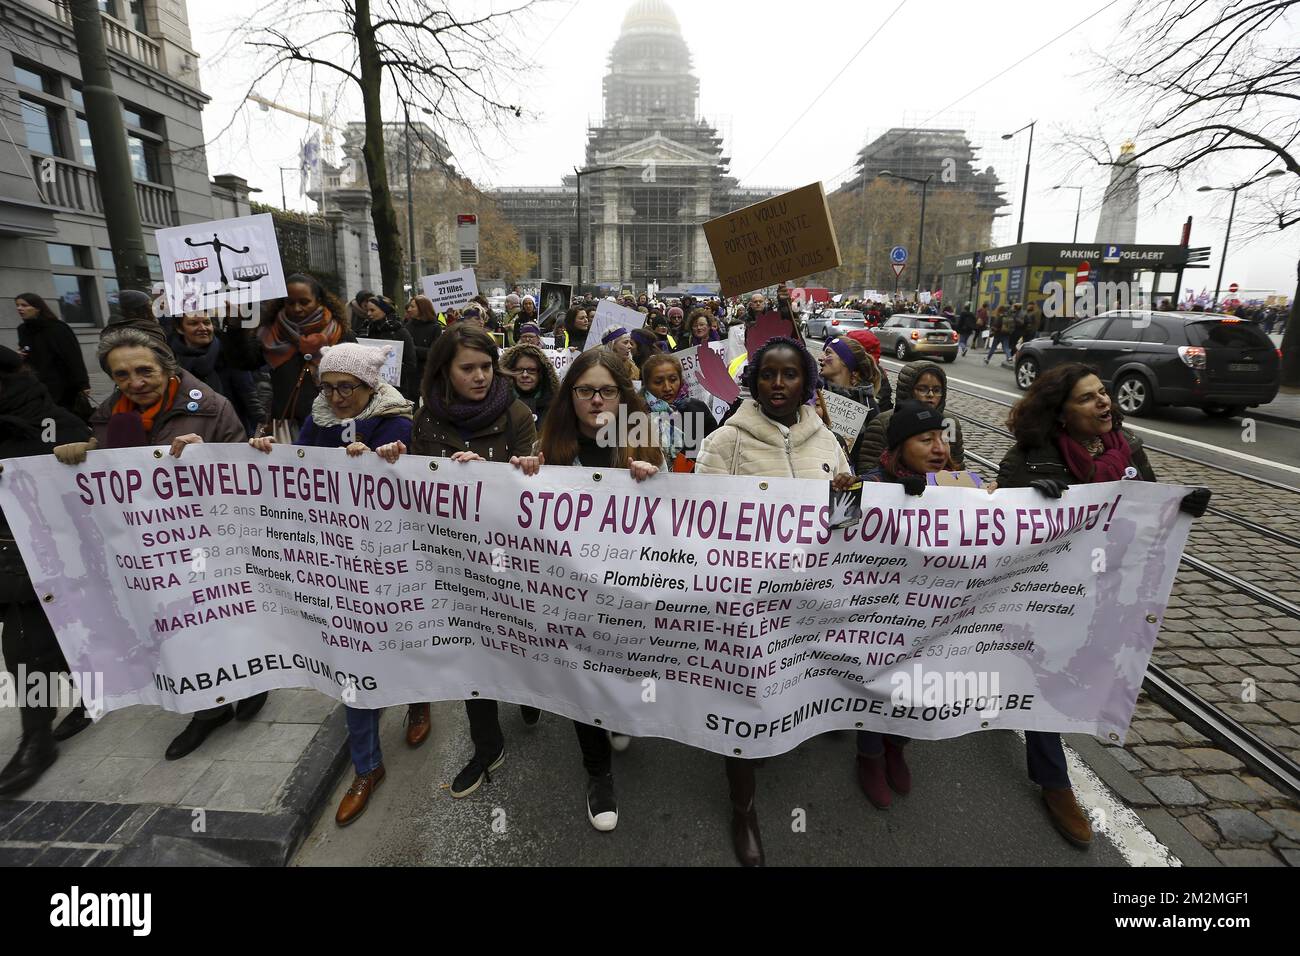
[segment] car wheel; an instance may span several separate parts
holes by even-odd
[[[908,349],[905,341],[900,339],[897,343],[894,352],[895,356],[900,360],[906,360],[908,357]]]
[[[1235,405],[1207,405],[1202,410],[1209,416],[1219,418],[1232,418],[1243,414],[1245,410],[1245,406]]]
[[[1039,364],[1036,358],[1027,356],[1020,359],[1015,368],[1015,377],[1017,386],[1022,390],[1027,390],[1033,383],[1039,373]]]
[[[942,359],[947,363],[951,363],[955,361],[957,357],[956,353],[951,355],[945,354]]]
[[[1125,416],[1142,416],[1148,413],[1153,405],[1152,389],[1146,379],[1135,373],[1121,377],[1117,382],[1115,388],[1115,399]]]

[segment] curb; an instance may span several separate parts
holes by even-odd
[[[322,723],[286,783],[277,812],[205,811],[202,832],[195,832],[195,808],[143,804],[114,804],[85,801],[0,801],[0,865],[129,866],[286,866],[319,816],[349,758],[343,706],[339,704]]]

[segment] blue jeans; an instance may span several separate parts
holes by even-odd
[[[379,737],[379,726],[382,709],[361,709],[345,705],[349,747],[353,764],[357,775],[368,774],[382,764],[382,756]]]
[[[1050,788],[1067,788],[1071,786],[1068,774],[1068,767],[1060,735],[1056,733],[1026,731],[1025,736],[1028,769],[1030,780],[1041,787]]]
[[[1006,360],[1010,361],[1012,357],[1012,352],[1010,340],[1010,336],[1004,333],[995,334],[991,337],[989,349],[986,358],[986,364],[992,357],[1000,342],[1004,350]]]

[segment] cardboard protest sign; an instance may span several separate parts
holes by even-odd
[[[822,390],[822,397],[831,420],[831,430],[837,435],[851,442],[856,440],[870,412],[869,407],[846,397],[827,390]]]
[[[822,184],[814,183],[770,199],[756,203],[704,223],[703,227],[724,296],[732,296],[840,266],[841,258]]]
[[[286,295],[284,276],[273,220],[269,213],[251,216],[197,223],[159,230],[155,233],[167,296],[168,314],[175,316],[216,307],[226,303],[249,305],[259,301],[280,298]]]
[[[585,348],[590,349],[601,345],[603,336],[611,330],[622,327],[630,331],[644,326],[645,316],[637,310],[628,308],[607,300],[603,300],[598,303],[594,317],[591,322]]]
[[[701,359],[699,354],[702,347],[697,346],[673,353],[682,366],[683,381],[691,398],[699,400],[708,405],[715,420],[719,422],[729,407],[730,402],[712,392],[700,375]],[[717,355],[720,351],[709,347],[703,349]],[[723,343],[710,343],[710,345],[720,345]]]
[[[359,337],[357,340],[358,344],[379,348],[387,348],[392,349],[380,373],[383,380],[394,387],[400,387],[403,354],[405,342],[401,341],[385,340]]]
[[[424,276],[421,281],[424,295],[430,299],[436,314],[446,313],[449,308],[461,309],[472,298],[479,293],[474,270],[468,268],[446,273]]]
[[[543,282],[539,294],[538,308],[540,325],[562,318],[570,306],[572,295],[572,286],[567,284]]]

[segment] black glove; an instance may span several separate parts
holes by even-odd
[[[1039,479],[1030,482],[1030,487],[1035,489],[1045,496],[1052,499],[1059,499],[1064,491],[1068,490],[1069,486],[1065,481],[1054,479]]]
[[[1196,518],[1203,516],[1206,510],[1211,497],[1210,489],[1202,487],[1189,492],[1180,502],[1180,510]]]
[[[924,493],[927,483],[926,478],[918,476],[902,477],[899,482],[906,494],[919,496]]]

